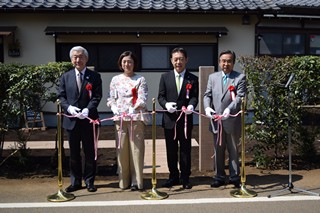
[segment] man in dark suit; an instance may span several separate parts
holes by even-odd
[[[63,110],[73,117],[69,118],[65,116],[63,119],[63,128],[67,130],[70,150],[70,171],[71,185],[66,188],[66,192],[71,192],[82,189],[82,177],[86,186],[86,187],[89,192],[94,192],[97,190],[94,184],[96,169],[95,149],[92,124],[90,122],[86,117],[88,117],[94,120],[98,119],[99,117],[97,109],[102,97],[102,81],[99,73],[89,70],[86,66],[88,59],[88,53],[86,49],[80,46],[75,46],[70,51],[70,58],[74,68],[63,74],[60,79],[59,92],[58,96]],[[85,156],[84,171],[82,171],[81,153],[81,141],[82,143],[82,148]]]
[[[171,60],[174,70],[166,73],[162,74],[159,86],[158,101],[162,108],[166,109],[167,111],[163,113],[162,125],[164,129],[166,143],[167,157],[167,162],[169,169],[169,179],[162,185],[165,187],[171,187],[180,184],[180,180],[181,178],[181,183],[184,189],[191,189],[192,185],[190,184],[189,179],[191,172],[191,142],[193,123],[193,117],[192,112],[196,107],[198,103],[198,94],[199,92],[198,77],[187,71],[186,66],[188,59],[187,52],[182,48],[174,48],[171,53]],[[184,115],[177,121],[183,107],[186,107],[185,113],[187,114],[187,126],[185,127],[185,121]],[[178,147],[180,143],[180,159],[178,160]],[[181,174],[179,178],[178,161],[180,165]],[[186,138],[184,129],[187,128],[186,134]]]
[[[207,117],[212,118],[214,114],[221,115],[222,117],[222,132],[217,132],[217,126],[215,122],[212,128],[214,135],[215,161],[215,176],[211,187],[218,187],[224,185],[226,176],[225,169],[225,151],[228,150],[229,156],[229,180],[236,188],[240,187],[238,144],[240,142],[241,132],[241,116],[231,117],[230,114],[237,114],[241,109],[241,98],[246,96],[246,78],[244,74],[233,70],[236,58],[234,51],[227,50],[220,53],[219,58],[219,64],[221,71],[210,74],[207,85],[206,91],[204,95],[203,102],[204,107]],[[216,141],[219,133],[221,143]]]

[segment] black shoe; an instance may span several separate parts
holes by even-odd
[[[88,186],[86,187],[88,192],[96,192],[97,190],[97,188],[93,185],[95,184],[88,184],[90,185],[86,185]]]
[[[137,185],[133,185],[130,187],[131,191],[138,191],[139,190]]]
[[[179,185],[179,181],[180,183],[179,179],[169,179],[161,186],[169,188],[175,185]]]
[[[233,184],[235,188],[240,188],[240,180],[235,180],[237,181],[230,181],[230,184]]]
[[[190,182],[183,182],[182,186],[184,190],[185,189],[191,189],[192,187],[192,186]]]
[[[125,190],[130,189],[130,186],[129,186],[125,188],[119,188],[124,191]]]
[[[217,188],[224,185],[225,183],[222,181],[214,180],[212,184],[211,185],[212,188]]]
[[[72,185],[68,186],[65,190],[67,193],[76,191],[82,189],[82,186],[80,185]]]

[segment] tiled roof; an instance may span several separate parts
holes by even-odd
[[[0,0],[0,9],[22,9],[45,10],[59,10],[63,9],[82,10],[88,9],[93,10],[129,11],[144,11],[146,10],[151,11],[168,12],[173,11],[186,12],[190,11],[194,12],[227,11],[247,11],[270,10],[278,10],[283,7],[285,8],[289,7],[294,8],[309,8],[311,9],[320,8],[320,0]]]
[[[133,10],[144,10],[167,11],[204,11],[235,10],[275,10],[279,9],[274,0],[0,0],[0,8],[15,9],[80,9],[112,10],[124,10],[128,11]]]
[[[311,8],[318,7],[319,9],[320,5],[320,0],[277,0],[276,2],[278,6],[283,7],[305,7],[303,8],[309,7]]]

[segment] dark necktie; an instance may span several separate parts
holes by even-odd
[[[78,91],[80,92],[82,84],[82,75],[84,75],[80,72],[78,72],[76,80],[77,80]]]

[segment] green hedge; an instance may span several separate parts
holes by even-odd
[[[45,65],[36,66],[12,63],[13,64],[6,64],[0,63],[0,77],[1,87],[0,92],[1,96],[0,115],[0,127],[5,129],[9,127],[13,127],[17,125],[20,129],[24,125],[22,117],[26,109],[29,109],[35,111],[41,111],[41,110],[45,103],[56,100],[56,93],[55,88],[58,84],[59,78],[62,73],[72,68],[72,64],[68,62],[52,62]]]
[[[263,57],[241,57],[239,60],[247,77],[248,83],[248,108],[253,110],[254,114],[254,123],[248,127],[248,138],[256,142],[253,148],[254,156],[254,160],[258,166],[269,166],[278,164],[279,160],[284,157],[288,148],[288,117],[290,117],[292,133],[292,142],[295,146],[295,153],[299,154],[309,160],[315,159],[316,151],[314,148],[314,141],[319,129],[318,127],[307,127],[302,123],[305,114],[304,105],[311,105],[320,104],[320,57],[316,56],[312,56],[276,58],[265,56]],[[284,86],[292,73],[295,77],[290,87],[290,92]],[[288,101],[288,95],[290,95],[290,101]]]

